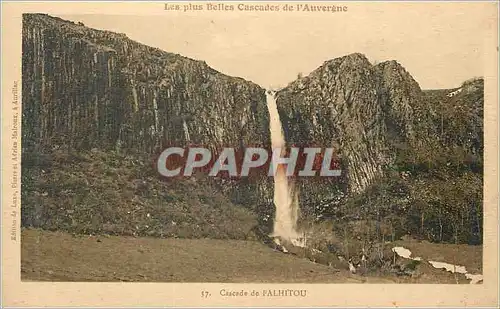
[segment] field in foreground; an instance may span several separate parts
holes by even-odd
[[[457,278],[451,274],[424,264],[421,268],[421,275],[417,278],[408,279],[389,275],[373,276],[364,276],[354,275],[343,269],[336,269],[312,262],[306,259],[284,254],[255,241],[198,239],[149,238],[145,237],[140,238],[119,236],[74,236],[68,233],[47,231],[35,229],[24,229],[22,233],[21,280],[40,281],[92,281],[191,282],[263,282],[278,283],[282,282],[323,283],[458,283]],[[460,283],[467,283],[465,279],[459,278]]]

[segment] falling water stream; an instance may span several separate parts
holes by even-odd
[[[275,215],[274,225],[272,237],[279,238],[292,243],[293,245],[303,247],[305,246],[305,239],[300,234],[297,229],[297,223],[299,208],[296,197],[293,193],[292,187],[289,183],[284,166],[281,165],[277,167],[274,177],[274,193]],[[271,90],[266,91],[267,104],[270,117],[270,127],[271,143],[273,150],[278,148],[282,149],[282,155],[286,144],[281,123],[277,108],[275,96],[275,92]]]

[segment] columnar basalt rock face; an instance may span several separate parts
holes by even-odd
[[[155,165],[154,159],[165,148],[171,146],[181,147],[195,145],[210,148],[215,155],[221,147],[269,146],[270,142],[269,122],[264,89],[245,79],[225,75],[211,68],[203,61],[198,61],[141,44],[128,38],[123,34],[91,29],[86,26],[43,14],[24,14],[22,35],[23,113],[23,154],[50,154],[56,152],[78,153],[88,151],[102,151],[125,156],[141,157],[141,166]],[[268,196],[272,196],[272,184],[267,178],[256,184],[225,180],[219,181],[216,185],[236,204],[246,203],[249,209],[265,212],[272,211]],[[36,187],[25,194],[34,194],[43,189]],[[261,214],[260,219],[266,218],[267,214]]]
[[[287,141],[292,144],[305,144],[336,148],[346,170],[349,192],[361,192],[381,174],[383,166],[391,161],[391,147],[395,140],[405,141],[411,138],[413,134],[412,104],[420,99],[421,91],[418,85],[401,65],[393,61],[385,62],[373,67],[363,54],[353,54],[328,61],[309,75],[297,80],[278,92],[278,106],[280,110]]]
[[[229,77],[214,70],[202,61],[197,61],[140,44],[129,39],[125,35],[91,29],[79,24],[40,14],[25,14],[23,18],[23,101],[26,145],[41,147],[65,147],[77,149],[101,148],[127,152],[152,153],[170,144],[195,144],[213,147],[267,144],[269,140],[264,90],[257,85],[239,78]]]

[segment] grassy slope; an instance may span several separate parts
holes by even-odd
[[[389,274],[374,274],[366,276],[350,273],[346,268],[338,269],[315,263],[305,259],[275,251],[257,242],[237,240],[189,239],[164,239],[145,237],[132,237],[116,236],[102,237],[76,236],[61,232],[51,232],[25,228],[22,232],[21,253],[21,277],[23,281],[124,281],[147,282],[235,282],[248,283],[252,282],[279,283],[410,283],[469,283],[463,276],[455,276],[445,271],[434,269],[424,262],[417,267],[417,275],[410,277],[399,277]],[[455,254],[458,249],[463,256],[470,255],[471,247],[441,249],[429,243],[420,245],[428,252],[442,252],[444,261],[450,261],[450,254]]]
[[[101,237],[73,236],[59,232],[48,232],[40,230],[24,230],[22,237],[22,278],[30,280],[85,281],[149,281],[200,282],[361,282],[361,278],[350,278],[346,269],[340,273],[331,268],[273,250],[257,242],[249,241],[203,239],[171,239],[120,237]]]
[[[22,225],[28,227],[38,227],[50,230],[60,230],[74,233],[91,234],[135,235],[184,238],[245,239],[250,231],[256,224],[255,215],[245,208],[234,204],[222,194],[217,186],[197,178],[162,181],[153,170],[153,159],[137,159],[110,152],[95,151],[70,154],[60,151],[56,151],[50,154],[24,154],[23,165]],[[144,164],[151,161],[151,165]]]

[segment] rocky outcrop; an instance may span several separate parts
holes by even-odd
[[[284,128],[287,141],[292,144],[313,145],[336,148],[343,162],[350,192],[361,192],[382,173],[383,167],[393,159],[391,149],[397,141],[404,142],[410,139],[413,134],[412,104],[420,99],[421,91],[418,85],[399,63],[392,61],[386,62],[373,66],[363,54],[352,54],[347,56],[328,61],[309,75],[293,82],[279,92],[277,101]]]
[[[484,141],[483,137],[484,131],[483,123],[484,111],[484,78],[474,78],[464,82],[459,88],[436,90],[429,90],[423,91],[424,100],[420,106],[413,107],[419,124],[417,138],[422,141],[427,140],[431,143],[439,143],[441,147],[452,148],[458,148],[465,152],[475,156],[482,162]]]
[[[373,65],[361,54],[351,54],[325,63],[306,77],[300,78],[278,92],[277,103],[288,143],[336,148],[343,172],[341,179],[330,180],[307,178],[295,178],[295,187],[298,191],[301,208],[306,218],[315,220],[326,218],[333,221],[336,234],[345,236],[348,230],[359,238],[384,239],[409,235],[438,242],[448,241],[475,244],[481,243],[482,235],[483,123],[484,83],[481,77],[464,82],[459,88],[422,91],[418,84],[402,66],[393,60]],[[352,230],[349,223],[360,224],[362,232]]]
[[[411,140],[414,136],[414,128],[413,124],[414,120],[413,109],[414,105],[419,103],[422,99],[422,92],[417,82],[412,77],[400,64],[395,61],[387,61],[379,64],[374,67],[378,80],[378,87],[377,91],[379,95],[379,101],[383,108],[385,116],[384,119],[387,130],[389,142],[400,139],[404,140],[406,139]]]
[[[42,14],[24,14],[23,19],[23,130],[25,146],[40,148],[66,147],[72,149],[111,149],[124,152],[153,153],[170,144],[186,144],[209,145],[213,147],[265,144],[269,143],[268,118],[265,106],[265,91],[257,85],[242,79],[224,75],[211,68],[203,61],[197,61],[134,42],[122,34],[91,29],[79,24]]]

